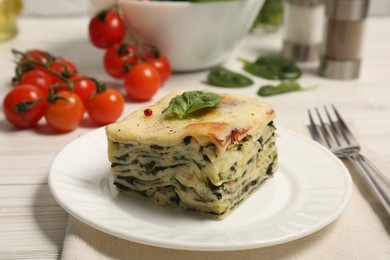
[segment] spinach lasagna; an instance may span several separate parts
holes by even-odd
[[[105,127],[108,140],[108,152],[114,183],[118,190],[127,194],[137,195],[159,204],[167,206],[176,206],[221,220],[245,200],[249,195],[260,187],[276,171],[277,157],[275,128],[272,121],[275,116],[273,107],[254,98],[233,94],[220,94],[221,99],[217,106],[203,109],[183,118],[171,116],[166,116],[162,113],[168,106],[172,99],[183,94],[183,91],[175,91],[147,109],[153,111],[152,115],[144,113],[144,109],[137,110],[121,121]]]

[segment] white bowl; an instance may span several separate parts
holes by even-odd
[[[133,0],[119,0],[119,4],[122,11],[127,22],[135,32],[142,38],[154,44],[160,48],[161,52],[169,58],[173,71],[190,71],[206,69],[221,63],[227,59],[234,49],[247,33],[260,9],[263,4],[264,0],[233,0],[201,3],[183,2],[137,1]],[[93,0],[100,3],[94,6],[102,6],[102,0]]]

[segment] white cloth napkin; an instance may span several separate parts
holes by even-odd
[[[352,200],[340,217],[323,229],[303,238],[280,245],[269,247],[249,250],[221,252],[210,252],[175,250],[148,246],[125,240],[103,233],[83,223],[71,216],[69,218],[62,254],[62,259],[149,259],[169,260],[184,259],[190,260],[195,259],[209,260],[222,259],[226,260],[237,259],[297,259],[302,260],[311,259],[390,259],[390,218],[362,177],[350,162],[345,162],[351,173],[354,183]],[[384,170],[374,153],[364,148],[363,153],[375,162],[379,169]]]

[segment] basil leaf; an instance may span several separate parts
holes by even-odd
[[[301,76],[302,72],[300,68],[296,66],[296,64],[291,60],[275,55],[266,55],[257,58],[254,62],[250,62],[243,59],[239,59],[244,63],[243,69],[247,72],[253,75],[267,79],[276,80],[297,79]]]
[[[221,87],[236,88],[249,86],[253,84],[253,80],[241,74],[234,72],[223,67],[215,67],[209,71],[208,78],[206,83],[210,85]]]
[[[258,92],[256,93],[260,96],[270,96],[289,92],[298,91],[303,91],[313,89],[317,87],[317,86],[306,87],[304,88],[298,83],[295,81],[282,81],[280,84],[275,86],[271,85],[265,85],[259,88]]]
[[[188,92],[184,92],[182,95],[174,97],[170,102],[167,108],[165,108],[162,112],[164,115],[168,112],[178,116],[181,119],[194,112],[206,108],[215,107],[219,104],[221,100],[221,96],[214,93],[209,92],[197,91],[190,91]]]

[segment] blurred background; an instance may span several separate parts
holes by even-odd
[[[23,9],[21,15],[24,16],[35,17],[40,16],[44,17],[45,16],[51,17],[56,16],[56,17],[61,16],[83,16],[91,14],[93,12],[93,8],[90,0],[29,0],[23,0]]]
[[[24,7],[22,12],[22,16],[78,16],[89,15],[93,12],[93,8],[90,0],[27,0],[23,0]],[[369,15],[390,15],[390,0],[370,0],[370,8]]]

